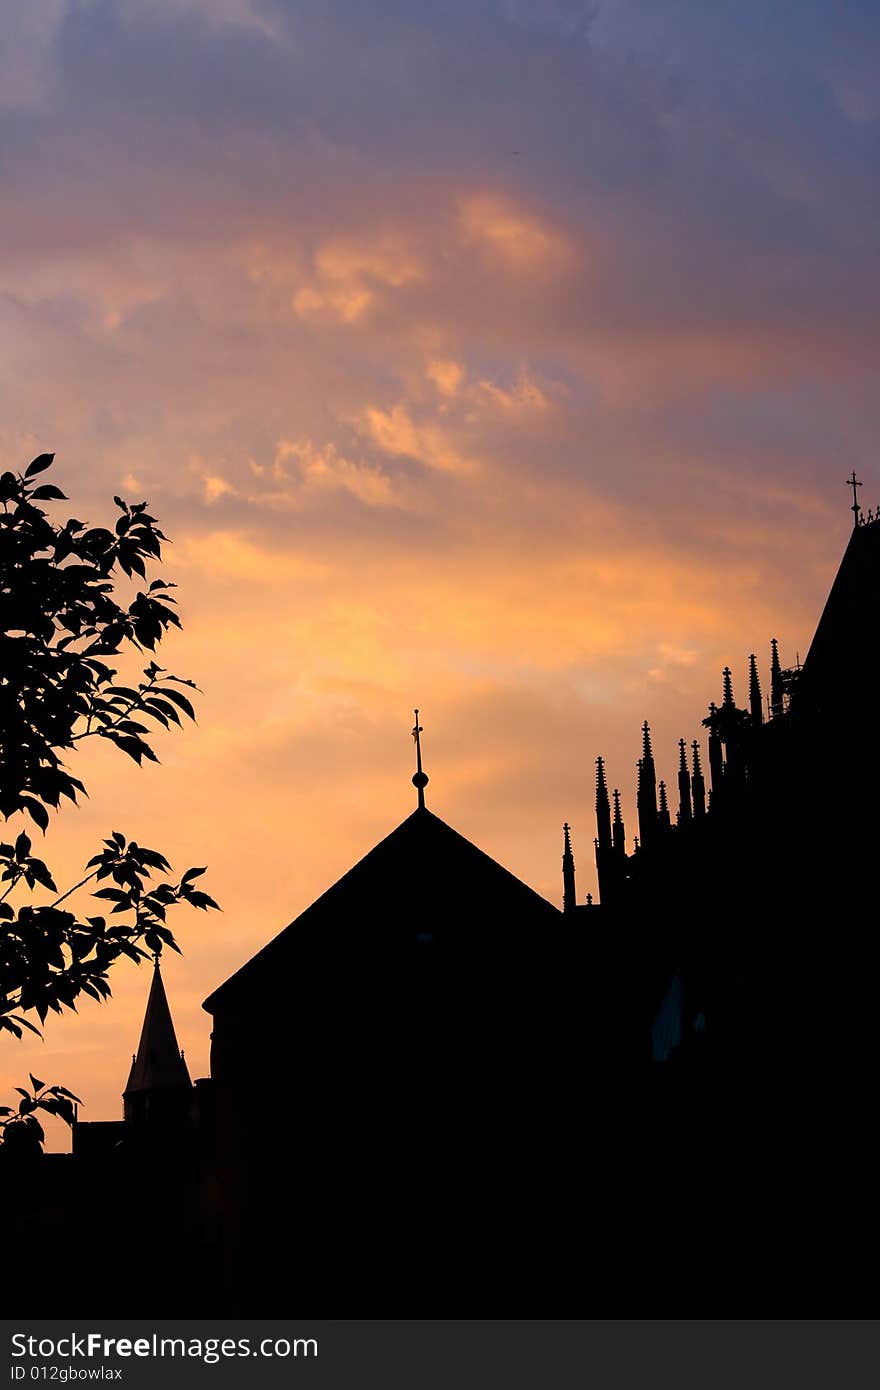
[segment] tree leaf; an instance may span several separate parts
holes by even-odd
[[[167,699],[172,701],[187,713],[192,720],[195,720],[195,711],[190,701],[178,691],[168,688],[168,686],[163,684],[162,691],[162,698]]]
[[[46,484],[38,487],[33,491],[31,495],[34,500],[67,500],[66,495],[57,486],[50,484]]]
[[[55,453],[44,453],[35,458],[28,466],[24,474],[25,478],[29,478],[49,468],[53,462],[55,457]]]
[[[49,821],[49,815],[45,807],[30,797],[22,797],[21,802],[22,806],[28,813],[37,825],[45,832],[48,827]]]

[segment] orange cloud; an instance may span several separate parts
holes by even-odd
[[[306,319],[327,313],[344,323],[352,323],[361,319],[373,305],[380,290],[397,289],[425,278],[425,268],[403,238],[389,233],[381,233],[374,237],[331,239],[320,246],[314,258],[315,283],[300,288],[293,295],[292,304],[297,316]]]
[[[399,490],[395,488],[391,478],[376,466],[353,462],[339,453],[331,442],[317,449],[310,440],[300,441],[281,440],[274,455],[276,476],[287,477],[287,466],[291,460],[295,461],[298,480],[304,489],[347,491],[367,506],[405,507],[406,503]]]
[[[458,210],[459,225],[466,243],[482,246],[504,267],[519,272],[553,273],[568,267],[574,259],[574,251],[568,239],[534,214],[518,206],[511,200],[499,194],[484,192],[466,195],[459,201]]]
[[[362,430],[382,452],[392,457],[408,457],[423,464],[428,468],[450,473],[467,473],[475,467],[475,461],[464,454],[452,443],[449,435],[437,422],[415,422],[406,403],[400,402],[387,411],[376,407],[367,407],[360,422]]]
[[[236,491],[235,487],[220,475],[207,473],[203,475],[203,488],[205,500],[209,505],[217,501],[225,495],[235,495]]]
[[[530,377],[526,369],[521,369],[519,374],[511,389],[507,391],[488,379],[482,379],[471,393],[471,399],[480,404],[486,403],[504,412],[544,412],[550,407],[550,401],[545,393]]]
[[[435,359],[428,363],[426,370],[426,376],[435,386],[442,397],[454,397],[458,392],[464,379],[464,370],[461,364],[449,359]]]
[[[246,581],[264,586],[307,580],[325,579],[333,571],[329,563],[293,553],[290,549],[281,552],[256,544],[253,538],[240,532],[218,530],[196,537],[184,537],[175,548],[175,560],[184,570],[196,570],[203,583],[211,577]]]

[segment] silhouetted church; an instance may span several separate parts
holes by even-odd
[[[638,836],[628,847],[617,792],[609,791],[603,759],[597,759],[595,848],[601,905],[578,905],[570,831],[564,830],[562,914],[426,810],[416,715],[418,809],[209,999],[220,1190],[225,1194],[230,1267],[250,1270],[243,1306],[268,1306],[272,1282],[261,1279],[280,1250],[299,1250],[309,1271],[305,1301],[312,1308],[406,1309],[422,1315],[481,1309],[540,1312],[614,1305],[618,1293],[656,1291],[660,1266],[683,1291],[745,1279],[758,1299],[784,1277],[802,1293],[823,1283],[823,1262],[834,1260],[859,1118],[864,1112],[874,1016],[872,872],[880,766],[871,718],[880,676],[880,521],[854,503],[854,530],[803,668],[783,669],[774,640],[766,706],[754,655],[746,665],[748,700],[738,706],[730,669],[705,720],[707,745],[678,743],[676,797],[657,776],[649,725],[643,725],[637,789]],[[254,1087],[271,1070],[272,1114],[254,1122]]]
[[[248,1307],[272,1300],[278,1251],[298,1249],[308,1273],[307,1301],[312,1308],[391,1306],[399,1295],[427,1314],[437,1305],[437,1283],[476,1201],[481,1224],[496,1242],[511,1239],[509,1212],[525,1155],[537,1152],[557,1084],[546,1063],[571,1051],[576,1027],[575,1001],[560,982],[581,952],[567,917],[425,808],[425,775],[418,769],[416,811],[205,1002],[213,1018],[211,1066],[217,1119],[217,1151],[234,1267],[249,1269]],[[276,1099],[270,1116],[254,1124],[253,1084],[269,1065]],[[458,1270],[456,1287],[485,1276],[475,1268]]]
[[[339,1316],[554,1316],[620,1312],[813,1311],[857,1310],[867,1291],[849,1242],[864,1218],[876,1009],[874,860],[880,763],[873,715],[880,683],[880,518],[854,504],[855,526],[804,665],[784,670],[773,641],[766,703],[754,655],[745,668],[748,698],[739,706],[730,668],[704,722],[707,743],[679,741],[675,796],[658,777],[649,725],[643,724],[637,786],[638,833],[629,841],[603,758],[596,759],[596,861],[601,902],[578,904],[570,828],[563,831],[563,911],[546,901],[428,810],[416,712],[416,811],[204,1002],[213,1020],[210,1082],[189,1083],[157,967],[119,1129],[142,1155],[144,1135],[188,1157],[187,1219],[174,1215],[209,1290],[210,1312]]]
[[[183,1054],[178,1044],[159,964],[156,956],[140,1038],[123,1094],[123,1119],[118,1121],[80,1121],[78,1116],[73,1128],[73,1154],[82,1157],[105,1156],[120,1145],[130,1145],[142,1139],[154,1144],[164,1136],[177,1144],[182,1133],[193,1130],[197,1124],[196,1095]]]

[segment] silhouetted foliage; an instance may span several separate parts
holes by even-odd
[[[138,762],[157,759],[145,738],[148,719],[166,727],[181,723],[181,713],[194,719],[193,705],[175,686],[195,687],[150,662],[136,688],[114,683],[117,673],[103,658],[118,656],[125,646],[152,651],[170,626],[181,627],[168,582],[157,578],[126,607],[116,600],[114,570],[145,578],[147,562],[161,558],[161,542],[166,539],[143,502],[131,507],[117,496],[114,500],[121,513],[112,532],[102,527],[89,528],[74,517],[57,527],[35,503],[42,500],[66,500],[63,491],[51,484],[33,485],[32,478],[49,468],[55,456],[48,454],[36,458],[22,476],[6,472],[0,478],[0,717],[3,757],[0,811],[6,817],[25,810],[44,831],[48,825],[47,806],[58,808],[62,796],[74,801],[84,785],[67,771],[59,754],[89,736],[109,740]]]
[[[148,740],[152,726],[171,727],[196,716],[190,699],[179,687],[196,688],[193,682],[168,673],[152,659],[135,685],[120,684],[109,660],[131,650],[152,652],[170,627],[181,627],[169,581],[158,578],[126,604],[118,597],[119,576],[146,578],[147,565],[161,559],[161,543],[166,539],[144,502],[131,506],[118,497],[113,499],[120,513],[113,531],[71,518],[59,527],[37,503],[67,500],[56,485],[33,480],[50,468],[55,455],[43,454],[21,474],[5,473],[0,478],[0,808],[4,818],[25,812],[45,833],[52,810],[86,792],[83,782],[69,772],[62,756],[92,736],[112,743],[136,762],[158,761]],[[60,895],[46,861],[33,854],[30,836],[22,830],[13,843],[0,843],[0,1027],[21,1038],[23,1028],[39,1031],[24,1015],[33,1010],[43,1022],[49,1012],[75,1008],[80,993],[100,1000],[109,994],[108,970],[121,954],[136,960],[178,946],[166,924],[167,909],[183,901],[203,910],[218,905],[193,883],[205,870],[191,867],[178,881],[151,881],[171,870],[167,858],[114,831],[86,866],[89,873]],[[40,1108],[68,1120],[70,1092],[35,1084],[34,1094],[24,1093],[16,1123],[23,1125]],[[79,916],[62,904],[90,881],[109,881],[92,895],[109,905],[109,916]],[[50,904],[13,906],[7,899],[19,887],[58,894]]]
[[[40,1110],[63,1119],[68,1125],[72,1125],[75,1117],[74,1105],[81,1103],[79,1097],[61,1085],[49,1086],[30,1073],[31,1090],[20,1087],[14,1088],[21,1098],[16,1109],[6,1106],[0,1106],[0,1138],[7,1153],[11,1152],[25,1156],[38,1150],[46,1136],[35,1112]]]

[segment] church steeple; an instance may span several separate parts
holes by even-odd
[[[563,827],[564,837],[564,848],[562,862],[563,884],[563,912],[567,914],[574,912],[577,904],[575,880],[575,867],[569,825],[566,821]]]
[[[777,638],[772,638],[771,643],[771,715],[775,718],[783,713],[783,687],[782,672],[779,658]]]
[[[651,743],[650,730],[647,720],[643,725],[643,752],[639,764],[637,800],[640,840],[642,847],[650,846],[657,831],[658,815],[656,773]]]
[[[722,784],[724,768],[722,745],[719,729],[719,713],[718,708],[713,701],[709,706],[709,718],[703,721],[708,727],[708,741],[709,763],[711,779],[712,807],[716,808],[722,796]]]
[[[749,699],[752,722],[755,727],[760,726],[763,722],[762,698],[756,658],[754,653],[749,656]]]
[[[692,743],[693,764],[692,785],[693,811],[695,820],[701,819],[706,813],[706,793],[705,782],[701,766],[699,742],[695,739]]]
[[[598,845],[601,851],[611,851],[612,845],[611,812],[604,766],[604,760],[600,755],[596,760],[596,809]]]
[[[741,724],[742,712],[738,710],[735,702],[732,683],[732,674],[729,666],[725,666],[722,675],[722,704],[716,715],[715,722],[715,729],[725,751],[724,768],[723,773],[726,793],[728,788],[742,781],[744,773],[743,752],[741,744]],[[713,765],[713,796],[717,796],[715,774],[715,769]],[[710,761],[712,754],[712,747],[710,739]]]
[[[612,831],[611,809],[606,778],[604,760],[601,756],[596,758],[596,802],[597,836],[595,843],[595,853],[600,900],[603,905],[609,905],[615,900],[620,878],[620,855],[616,848],[623,838],[623,826],[620,820],[619,799],[615,792],[615,823]]]
[[[172,1113],[181,1114],[181,1098],[188,1104],[193,1089],[186,1063],[178,1044],[157,955],[138,1048],[133,1060],[123,1097],[125,1119],[133,1123],[168,1119]]]
[[[661,829],[669,829],[671,826],[671,822],[668,804],[666,785],[665,780],[661,779],[659,783],[659,800],[658,823]]]
[[[678,821],[679,825],[689,824],[692,819],[691,781],[686,758],[686,746],[684,738],[679,740],[680,760],[678,775],[679,799]]]
[[[614,809],[612,830],[613,846],[615,853],[619,856],[625,855],[625,848],[626,844],[624,823],[622,818],[619,789],[615,788],[613,792],[613,801]]]

